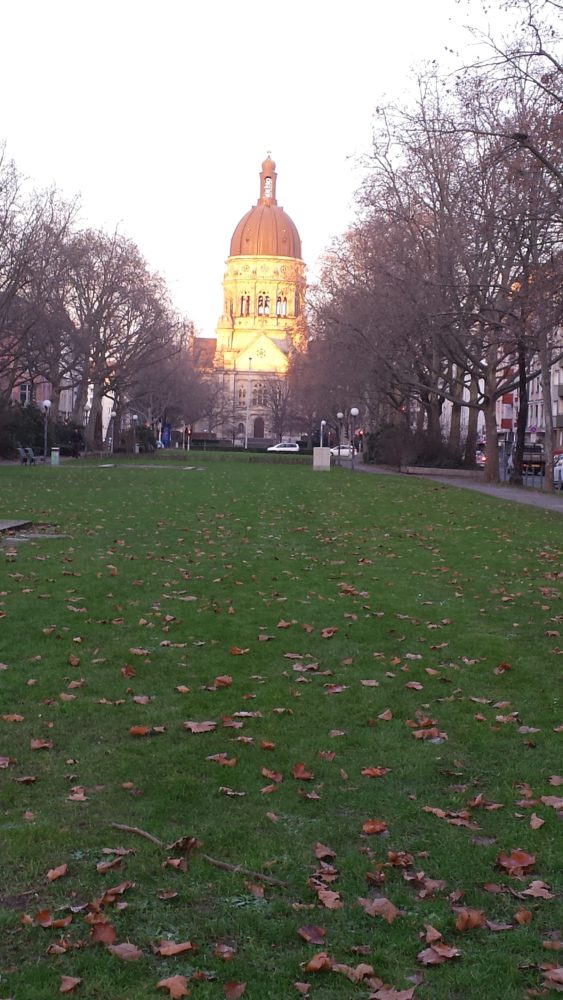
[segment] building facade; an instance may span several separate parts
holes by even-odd
[[[240,220],[232,235],[223,283],[223,310],[217,326],[212,375],[218,398],[215,435],[239,444],[271,442],[292,435],[291,417],[288,411],[285,378],[291,351],[303,341],[305,333],[304,303],[306,287],[305,266],[302,256],[300,236],[294,222],[278,203],[276,195],[277,180],[276,165],[268,153],[260,172],[258,201]]]

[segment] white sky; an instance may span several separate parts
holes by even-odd
[[[384,97],[405,95],[410,70],[424,60],[446,61],[446,46],[468,55],[471,38],[461,26],[480,21],[478,0],[344,0],[277,0],[19,0],[1,5],[2,51],[0,62],[0,136],[18,167],[37,189],[54,183],[66,197],[81,196],[81,222],[94,227],[115,228],[135,240],[150,266],[166,278],[175,305],[206,335],[212,335],[222,307],[222,281],[232,233],[241,216],[258,200],[260,165],[269,149],[278,166],[277,199],[297,225],[310,273],[332,237],[342,232],[353,217],[352,198],[361,178],[355,159],[369,150],[373,109]]]

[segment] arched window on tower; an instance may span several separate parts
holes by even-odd
[[[265,315],[269,315],[270,313],[270,297],[269,295],[265,295],[264,300],[264,311]]]
[[[264,313],[264,293],[260,293],[258,296],[258,315],[263,315]]]
[[[240,302],[240,315],[245,316],[249,315],[250,307],[250,296],[245,292],[241,297]]]
[[[300,311],[300,296],[298,291],[296,291],[295,294],[295,314],[296,318],[299,315]]]
[[[282,299],[281,295],[278,295],[276,301],[276,316],[280,317],[282,314]]]
[[[282,316],[287,316],[287,297],[284,295],[282,299]]]
[[[244,405],[246,401],[246,388],[245,386],[241,386],[238,390],[238,401],[239,405]]]

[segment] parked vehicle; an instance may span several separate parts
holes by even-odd
[[[331,448],[330,451],[331,456],[336,457],[340,456],[342,458],[352,458],[352,451],[356,456],[358,453],[358,448],[352,448],[352,445],[348,444],[341,444],[340,449],[336,446]]]
[[[478,468],[484,468],[486,463],[486,457],[485,453],[481,450],[477,450],[475,456],[475,463]]]
[[[554,463],[553,472],[553,484],[556,489],[563,490],[563,455],[559,455],[559,456]]]
[[[299,453],[299,444],[296,442],[283,442],[283,441],[275,445],[268,447],[267,451],[277,453]]]

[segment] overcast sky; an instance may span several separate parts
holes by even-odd
[[[304,259],[313,275],[319,255],[353,218],[352,199],[360,179],[357,158],[369,151],[373,108],[386,97],[408,93],[410,71],[425,60],[446,61],[448,47],[470,58],[471,38],[462,25],[479,22],[478,0],[404,0],[390,4],[387,0],[277,0],[46,0],[16,0],[2,5],[2,56],[0,60],[0,136],[17,165],[37,189],[55,183],[66,197],[80,196],[82,223],[121,232],[135,240],[151,268],[165,276],[175,305],[206,335],[212,335],[222,307],[222,282],[232,231],[259,196],[259,171],[268,149],[277,163],[277,200],[291,216],[301,235]]]

